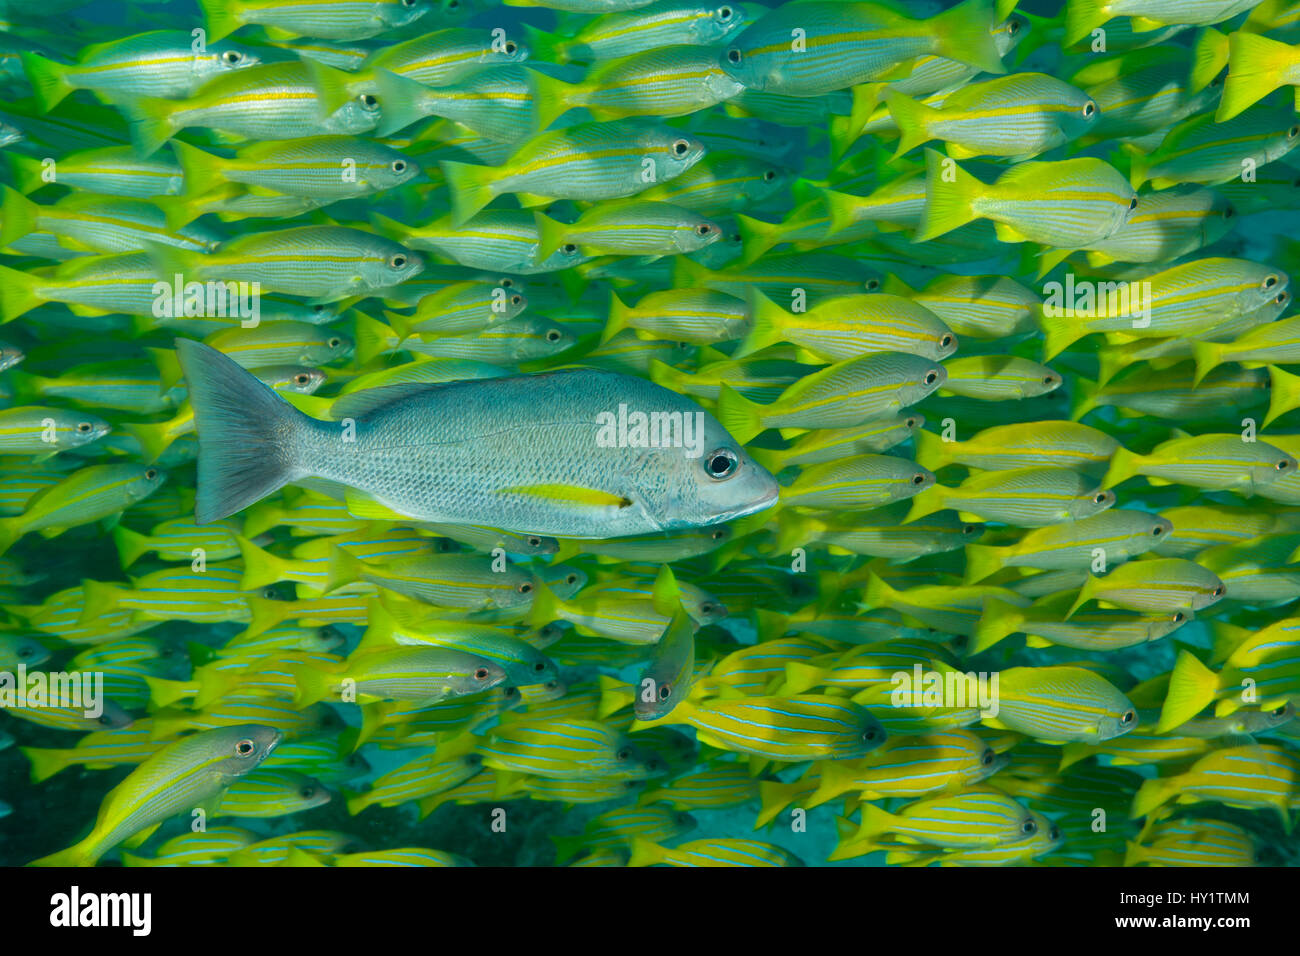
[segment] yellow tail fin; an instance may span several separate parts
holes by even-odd
[[[960,168],[955,161],[930,148],[926,152],[926,202],[919,227],[912,241],[921,242],[935,238],[974,220],[977,216],[973,208],[973,202],[982,192],[985,186],[982,182]]]
[[[1181,650],[1170,677],[1168,690],[1161,711],[1156,732],[1164,733],[1185,723],[1193,718],[1213,702],[1219,690],[1220,680],[1218,675],[1187,650]]]
[[[1226,50],[1222,57],[1230,65],[1214,120],[1221,123],[1236,116],[1283,84],[1286,72],[1298,59],[1297,50],[1293,47],[1257,34],[1238,31],[1226,38]],[[1210,78],[1219,72],[1216,68]],[[1206,30],[1207,34],[1219,31]]]

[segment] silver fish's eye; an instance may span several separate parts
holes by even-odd
[[[689,152],[690,144],[686,139],[677,139],[671,145],[671,149],[673,154],[678,157],[683,157]]]
[[[1261,284],[1261,289],[1266,291],[1278,284],[1279,280],[1278,276],[1274,274],[1270,274],[1265,278]]]
[[[514,55],[518,50],[518,45],[513,41],[507,41],[504,45],[504,52],[508,55]]]
[[[1184,613],[1180,611],[1175,611],[1171,619],[1172,623],[1178,624],[1182,623],[1185,619]]]
[[[733,9],[729,6],[721,6],[716,12],[717,19],[724,22],[729,20],[733,17],[734,13]]]
[[[728,62],[734,65],[739,65],[742,60],[742,54],[739,48],[735,48],[733,47],[727,51],[726,55]]]
[[[537,672],[542,672],[546,670],[546,663],[543,661],[539,661],[535,664],[533,669]]]
[[[926,481],[926,476],[921,473],[915,473],[910,482],[915,485],[923,485]]]
[[[1037,823],[1031,819],[1025,821],[1022,825],[1021,830],[1026,835],[1031,835],[1037,832]]]
[[[262,590],[261,595],[264,598],[268,600],[273,600],[277,599],[277,593],[274,587],[270,586]]]
[[[1151,533],[1156,536],[1162,535],[1164,531],[1163,526],[1158,525],[1153,527]]]
[[[951,346],[953,342],[953,338],[951,334],[946,334],[941,337],[940,342],[941,348],[947,348]]]
[[[527,539],[527,543],[532,547],[537,547],[541,545],[541,541],[540,537],[534,536],[529,536]]]
[[[1221,585],[1213,589],[1212,595],[1216,597],[1222,597],[1225,593],[1225,587]]]
[[[1230,204],[1226,204],[1223,213],[1223,218],[1228,219],[1233,218],[1236,214],[1235,208]]]
[[[1287,130],[1287,139],[1294,139],[1298,136],[1300,136],[1300,126],[1294,125]]]
[[[408,261],[408,257],[403,253],[394,253],[388,260],[388,266],[393,269],[400,269],[405,267]]]
[[[305,373],[299,373],[294,380],[296,385],[304,386],[310,382],[310,376]]]
[[[314,306],[312,310],[314,314],[319,315],[324,314],[326,310],[326,306],[322,304],[318,304]]]
[[[237,51],[229,50],[222,53],[221,58],[224,63],[232,66],[240,63],[243,59],[243,55]]]
[[[726,533],[721,529],[715,529],[710,536],[713,540],[722,540]]]
[[[522,582],[517,589],[520,594],[527,594],[531,592],[533,588],[532,584],[529,582]]]
[[[1096,494],[1093,499],[1095,503],[1100,504],[1105,503],[1108,498],[1108,493],[1105,491],[1101,491]]]
[[[924,384],[929,385],[935,384],[938,380],[939,375],[937,371],[931,370],[924,376]]]
[[[1132,710],[1127,710],[1121,715],[1120,720],[1121,724],[1126,725],[1133,723],[1136,719],[1136,713]]]
[[[989,766],[993,764],[995,760],[995,752],[991,749],[986,749],[981,756],[981,765],[985,766]]]
[[[407,167],[407,164],[405,160],[400,159],[392,161],[391,168],[393,172],[400,174],[406,171]]]
[[[864,284],[865,291],[872,292],[878,290],[881,286],[879,279],[868,279]]]
[[[364,109],[368,111],[378,108],[378,99],[372,94],[364,93],[359,95],[358,99]]]
[[[1135,196],[1130,199],[1128,206],[1129,211],[1132,211],[1136,209],[1138,205],[1138,198]]]
[[[577,252],[577,248],[576,244],[570,243],[565,243],[560,248],[561,252],[567,255],[572,255]]]
[[[1276,466],[1277,470],[1282,471],[1287,470],[1292,464],[1292,459],[1284,459],[1277,462]]]
[[[762,177],[765,182],[771,182],[775,180],[778,174],[773,170],[769,169],[764,172]]]
[[[1021,22],[1017,19],[1013,18],[1008,21],[1008,33],[1013,36],[1019,32],[1022,26]]]
[[[706,236],[711,234],[714,230],[713,226],[707,223],[703,223],[696,227],[697,234],[701,236]]]
[[[1289,294],[1285,291],[1282,291],[1275,297],[1274,302],[1279,305],[1285,305],[1289,298]]]
[[[253,740],[245,738],[237,742],[235,746],[235,754],[242,757],[247,757],[253,754],[256,748]]]
[[[81,422],[77,424],[76,429],[79,433],[86,434],[92,431],[92,425],[88,422]]]
[[[663,683],[659,685],[658,696],[661,701],[667,700],[671,696],[672,690],[670,683]]]
[[[337,337],[331,337],[327,343],[328,347],[332,349],[340,347],[342,343],[341,339]]]
[[[920,424],[915,416],[909,416],[903,424],[909,429],[917,428]]]
[[[510,300],[512,305],[518,306],[522,304],[523,300],[522,296],[516,295],[512,296]]]
[[[144,473],[144,477],[148,480],[152,480],[158,477],[158,470],[154,468],[148,468]]]
[[[571,585],[577,583],[578,577],[576,573],[570,573],[566,578],[566,583]]]
[[[473,675],[476,680],[483,681],[487,680],[489,678],[490,674],[489,670],[485,667],[480,667],[475,670]]]
[[[417,1],[418,0],[401,0],[403,6],[408,7],[414,7]]]
[[[300,796],[304,799],[311,799],[315,794],[315,788],[311,786],[304,786],[300,791]]]
[[[1091,101],[1086,102],[1082,109],[1082,115],[1086,118],[1091,118],[1096,112],[1096,106],[1094,102],[1090,100]]]
[[[1270,712],[1271,716],[1280,717],[1285,715],[1288,711],[1288,705],[1284,705],[1277,708]]]
[[[875,727],[865,729],[861,735],[863,742],[872,742],[878,739],[879,733]]]
[[[555,343],[560,341],[562,337],[562,333],[556,329],[549,329],[545,336],[548,342]]]
[[[1049,374],[1043,377],[1042,382],[1045,385],[1049,385],[1059,384],[1057,377],[1053,374]]]
[[[550,690],[554,690],[560,686],[558,680],[552,680],[547,682],[543,685],[546,689]],[[512,688],[512,690],[518,690],[513,688]]]
[[[981,526],[974,524],[969,524],[964,526],[963,527],[962,532],[966,535],[972,535],[977,533],[981,530]]]
[[[700,605],[700,609],[701,613],[705,614],[709,614],[714,611],[714,607],[710,602],[705,602]]]
[[[722,480],[734,474],[738,466],[738,457],[731,450],[723,448],[715,451],[708,455],[705,461],[705,471],[713,480]]]

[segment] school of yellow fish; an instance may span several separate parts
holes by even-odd
[[[1289,294],[1300,178],[1300,1],[1281,0],[805,0],[765,5],[749,0],[212,0],[0,0],[0,862],[11,865],[455,866],[507,862],[588,866],[1240,866],[1300,864],[1292,814],[1300,807],[1300,473],[1300,323]]]

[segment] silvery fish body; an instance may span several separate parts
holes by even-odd
[[[598,370],[574,369],[538,375],[369,390],[335,403],[331,412],[342,420],[324,423],[301,414],[219,352],[195,342],[180,341],[178,347],[194,406],[201,441],[196,519],[202,524],[232,514],[292,481],[314,476],[347,485],[349,509],[360,516],[401,515],[421,521],[494,525],[508,530],[580,538],[608,538],[718,523],[763,509],[776,501],[778,485],[711,416],[688,399],[646,381]],[[650,446],[649,430],[636,428],[637,412],[661,422],[681,416],[681,431],[664,424],[659,448]]]

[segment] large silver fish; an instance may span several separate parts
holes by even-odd
[[[395,514],[420,521],[490,525],[512,531],[580,538],[608,538],[719,523],[767,508],[777,500],[778,484],[713,417],[685,397],[641,379],[590,369],[429,385],[397,385],[358,392],[335,401],[330,413],[340,420],[325,422],[302,414],[220,352],[197,342],[182,339],[176,343],[194,407],[200,445],[196,521],[207,523],[235,513],[289,483],[315,477],[345,485],[348,508],[359,517],[392,518]]]

